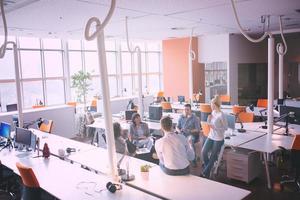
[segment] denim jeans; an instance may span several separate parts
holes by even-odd
[[[221,148],[224,143],[224,140],[220,141],[216,141],[209,138],[207,138],[202,149],[201,155],[203,156],[204,166],[202,174],[207,177],[210,175],[210,172],[214,164],[218,157],[218,154]],[[209,152],[211,152],[210,157],[208,157]]]
[[[179,169],[175,170],[173,169],[169,169],[164,166],[164,164],[160,163],[159,164],[160,167],[166,174],[174,176],[182,175],[186,175],[190,173],[189,166],[183,169]]]
[[[191,135],[187,136],[187,138],[188,142],[190,139],[192,142],[192,147],[195,153],[195,157],[193,161],[195,163],[196,163],[197,157],[195,149],[195,143],[199,141],[199,135]]]

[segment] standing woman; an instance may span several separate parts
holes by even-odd
[[[215,161],[217,160],[218,154],[221,148],[224,143],[224,134],[228,127],[226,118],[224,113],[222,112],[220,107],[221,105],[220,97],[218,95],[213,98],[211,102],[212,114],[209,116],[207,121],[210,127],[210,131],[208,137],[205,142],[201,152],[203,157],[204,165],[202,176],[207,177],[209,177],[210,173]],[[210,152],[210,157],[208,157],[208,156]]]
[[[134,113],[132,117],[132,123],[130,127],[130,140],[139,148],[147,147],[149,150],[152,148],[153,144],[153,140],[150,136],[150,132],[147,124],[141,121],[141,118],[139,114],[138,113]]]

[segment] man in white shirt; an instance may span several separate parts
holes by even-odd
[[[163,137],[156,141],[155,145],[155,149],[159,160],[161,169],[167,174],[172,175],[182,175],[189,174],[189,169],[190,161],[194,160],[195,155],[194,151],[192,147],[192,142],[188,143],[186,137],[181,134],[177,134],[173,131],[172,126],[172,119],[168,116],[164,116],[160,121],[162,129],[164,133]]]

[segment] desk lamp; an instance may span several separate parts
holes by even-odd
[[[295,117],[294,112],[288,112],[290,113],[286,113],[282,115],[278,118],[274,120],[274,125],[279,127],[279,128],[275,130],[277,130],[281,128],[285,128],[285,132],[284,134],[285,136],[289,136],[290,135],[288,131],[289,119],[289,118],[293,118]],[[276,124],[282,120],[285,119],[285,125]]]
[[[239,115],[241,112],[245,112],[243,111],[242,111],[240,112],[238,112],[235,116],[237,117],[235,118],[239,120],[238,121],[240,124],[241,128],[236,130],[239,131],[237,132],[243,133],[247,131],[245,130],[242,122],[239,117]]]
[[[135,179],[135,176],[131,174],[130,175],[129,168],[129,161],[127,161],[126,166],[126,171],[125,169],[121,169],[121,167],[120,166],[125,157],[128,153],[131,154],[135,153],[135,151],[136,149],[131,148],[127,147],[129,146],[127,140],[126,143],[126,147],[125,152],[122,156],[120,160],[118,161],[117,165],[118,175],[121,176],[122,181],[131,181]]]

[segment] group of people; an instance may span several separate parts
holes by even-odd
[[[199,134],[201,129],[199,119],[192,112],[190,104],[186,104],[185,107],[184,112],[179,119],[175,130],[174,130],[172,119],[168,116],[162,117],[160,122],[163,133],[163,137],[155,141],[155,149],[161,169],[167,174],[172,175],[184,175],[189,173],[189,167],[192,162],[192,166],[196,166],[197,157],[195,153],[195,143],[199,141]],[[225,115],[221,110],[221,102],[219,96],[216,96],[211,102],[212,113],[208,117],[207,122],[210,127],[210,132],[204,143],[201,153],[203,162],[203,168],[201,176],[208,177],[215,161],[221,148],[224,143],[224,133],[227,129],[227,123]],[[153,146],[153,140],[150,136],[148,125],[141,121],[140,115],[136,113],[132,117],[132,122],[129,131],[128,140],[139,148],[143,147],[150,148]],[[125,153],[126,143],[122,134],[122,130],[119,123],[114,123],[114,131],[116,143],[116,151],[120,153]]]

